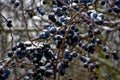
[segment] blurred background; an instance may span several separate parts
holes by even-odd
[[[8,53],[12,46],[14,46],[18,44],[16,43],[23,41],[21,42],[33,40],[38,38],[39,34],[44,31],[45,27],[45,25],[47,25],[52,22],[48,21],[47,14],[48,14],[52,12],[52,10],[50,6],[51,5],[50,0],[45,0],[48,1],[49,6],[47,5],[43,5],[43,0],[16,0],[16,2],[20,2],[19,6],[15,8],[15,4],[10,2],[12,1],[10,0],[0,0],[0,42],[0,61],[4,60],[7,56],[5,55]],[[103,30],[101,36],[100,36],[104,42],[107,46],[108,50],[112,51],[116,50],[119,57],[120,55],[120,30],[116,30],[109,32],[109,30],[120,27],[120,14],[106,12],[109,7],[108,5],[101,6],[100,4],[102,0],[93,0],[97,2],[96,3],[95,5],[94,3],[90,9],[97,9],[95,10],[99,13],[103,13],[105,17],[105,26],[101,26]],[[100,75],[100,80],[119,80],[120,78],[120,60],[116,61],[111,58],[108,60],[109,59],[105,59],[104,55],[102,55],[98,53],[91,56],[92,58],[99,62],[101,62],[100,65],[99,69],[96,69],[95,72],[96,74]],[[69,79],[76,80],[90,80],[88,79],[92,73],[89,73],[88,69],[84,68],[82,64],[82,62],[80,62],[79,58],[75,58],[70,64],[71,65],[66,71],[66,72],[65,76],[61,77],[61,80],[71,80]],[[20,69],[16,67],[11,74],[11,78],[7,80],[15,80],[15,77],[18,77],[21,73],[22,75],[21,69]],[[86,33],[88,25],[83,23],[84,24],[76,24],[76,26],[80,26],[79,29],[81,34],[82,34]],[[46,13],[46,15],[42,16],[37,12],[36,7],[40,7],[39,6],[43,7]],[[8,20],[12,20],[12,27],[10,28],[7,27],[6,23],[6,19]],[[54,43],[52,39],[51,38],[48,42],[53,44],[54,46]],[[109,4],[113,5],[111,0],[105,0],[107,1],[111,1]],[[87,39],[85,38],[82,40],[86,42]],[[82,51],[80,51],[80,56],[82,53]],[[78,18],[80,17],[76,17],[76,19]],[[117,70],[118,68],[118,72],[116,72]],[[51,80],[53,79],[49,79],[47,80]],[[73,14],[75,13],[74,11]],[[64,0],[60,0],[62,1]],[[24,17],[23,15],[24,13]]]

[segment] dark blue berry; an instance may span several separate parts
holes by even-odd
[[[100,30],[99,29],[95,29],[94,32],[96,34],[101,34]]]
[[[50,30],[50,33],[54,34],[55,32],[56,34],[57,29],[54,27],[53,26]]]
[[[16,8],[21,4],[19,2],[15,2],[14,8]]]
[[[113,12],[112,11],[112,8],[110,8],[106,11],[109,13]]]
[[[49,36],[51,31],[47,30],[46,32],[45,30],[45,35],[48,35]]]
[[[26,65],[22,64],[21,63],[20,68],[25,68],[25,66]]]
[[[106,59],[109,59],[110,57],[109,53],[108,55],[107,53],[105,56]]]
[[[46,0],[43,0],[43,4],[45,5],[46,4]]]
[[[12,51],[14,51],[18,48],[16,47],[14,47],[13,46]]]
[[[98,16],[102,18],[102,21],[104,19],[104,15],[102,14],[101,14]]]
[[[67,6],[63,6],[62,9],[64,11],[68,10],[67,9]]]
[[[56,19],[54,14],[49,14],[48,16],[48,20],[49,19],[54,22],[56,22]]]
[[[72,61],[72,57],[73,59],[72,55],[70,55],[66,58],[70,61]]]
[[[63,17],[61,17],[60,20],[61,22],[65,22],[65,18]]]
[[[107,48],[106,47],[102,47],[102,49],[105,53],[107,50]]]
[[[89,29],[94,29],[94,26],[93,25],[89,25]]]
[[[96,18],[97,18],[98,14],[97,16],[97,13],[93,13],[93,17]]]
[[[4,69],[3,71],[6,76],[8,76],[10,74],[10,70],[8,69]]]
[[[95,67],[95,65],[91,63],[90,65],[89,63],[89,67],[92,71]]]
[[[100,25],[104,24],[104,21],[102,20],[98,21],[95,21],[96,24]]]
[[[12,22],[13,21],[9,20],[7,22],[7,27],[10,27],[8,28],[12,27]]]
[[[73,2],[78,3],[80,1],[76,0],[72,0]]]
[[[10,2],[14,4],[15,2],[15,0],[10,0]]]
[[[53,75],[53,70],[46,70],[44,74],[46,77],[51,77],[49,76]]]
[[[77,6],[73,6],[73,8],[77,11],[79,11],[79,6],[75,5]]]
[[[101,1],[101,5],[104,6],[105,5],[105,1]]]
[[[67,59],[70,55],[71,54],[67,51],[65,51],[64,54],[64,58]]]
[[[76,26],[74,29],[75,32],[78,32],[79,30]]]
[[[17,47],[19,48],[24,46],[24,43],[23,42],[19,42],[18,46]]]
[[[87,62],[86,58],[84,56],[80,56],[80,60],[85,63],[86,62]]]
[[[83,47],[82,46],[84,43],[80,41],[79,43],[79,47]]]
[[[120,14],[120,9],[116,8],[113,8],[113,11],[118,14],[119,12]]]
[[[68,4],[69,2],[69,0],[64,0],[64,3]]]
[[[41,39],[45,39],[49,37],[47,35],[43,33],[44,34],[40,34],[39,37]]]
[[[95,39],[95,40],[97,44],[102,44],[102,41],[98,38]]]
[[[94,1],[92,0],[80,0],[81,3],[92,3]]]
[[[91,39],[93,36],[93,32],[90,30],[88,30],[88,35]]]
[[[62,23],[58,21],[55,22],[57,26],[62,26]]]
[[[7,52],[7,56],[11,58],[13,55],[10,51],[8,54]]]
[[[38,7],[37,8],[37,12],[38,10],[39,14],[44,15],[45,13],[46,12],[42,9],[44,8]]]
[[[77,57],[78,55],[79,54],[75,52],[71,55],[74,57]]]
[[[111,54],[113,55],[113,59],[115,60],[119,60],[119,55],[118,57],[117,51],[115,51]]]
[[[3,75],[4,73],[4,72],[1,68],[0,70],[0,75]]]
[[[88,52],[92,52],[93,53],[95,49],[95,47],[94,43],[90,43],[88,46]]]

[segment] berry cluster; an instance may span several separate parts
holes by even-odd
[[[39,36],[40,39],[47,39],[50,35],[51,33],[51,35],[57,32],[57,28],[53,25],[49,25],[48,28],[48,30],[43,31]]]
[[[43,76],[49,77],[53,77],[53,76],[55,72],[54,68],[56,67],[54,66],[58,66],[57,67],[56,73],[57,72],[62,76],[64,75],[65,71],[65,70],[69,65],[68,66],[69,61],[71,61],[73,57],[77,57],[79,55],[75,52],[70,53],[67,49],[64,53],[64,57],[62,58],[66,60],[64,61],[59,62],[57,65],[56,64],[57,57],[56,54],[55,55],[54,51],[49,44],[45,43],[40,45],[42,46],[37,48],[32,46],[35,46],[33,45],[29,42],[21,42],[17,44],[18,45],[14,47],[10,50],[12,51],[9,51],[7,55],[8,55],[8,57],[12,59],[14,57],[19,58],[17,59],[21,59],[20,60],[25,58],[31,62],[32,62],[32,66],[30,66],[34,68],[32,68],[32,72],[28,72],[26,76],[25,75],[25,80],[26,78],[28,79],[32,78],[36,80],[38,80],[44,78]],[[6,80],[8,77],[10,73],[10,70],[9,69],[11,68],[7,69],[1,70],[1,75],[0,73],[1,79],[4,78],[6,78],[2,80]],[[8,64],[13,66],[10,67],[14,67],[16,65],[14,64],[16,63],[12,62]],[[20,68],[24,68],[27,66],[23,65],[26,63],[22,64],[20,64]],[[1,67],[5,65],[3,64],[0,65]]]
[[[85,65],[82,65],[86,68],[90,69],[92,71],[94,70],[92,69],[99,68],[99,64],[101,63],[97,62],[94,62],[91,58],[83,56],[81,56],[80,59],[83,63]]]
[[[20,2],[15,0],[10,0],[11,3],[14,4],[14,8],[17,8],[20,4]]]
[[[8,28],[12,27],[12,22],[13,21],[9,20],[7,22],[7,27],[10,27]]]
[[[102,2],[101,0],[101,5],[105,6],[103,5],[107,4],[105,5],[109,4],[110,7],[109,7],[107,11],[110,13],[114,13],[119,14],[120,12],[120,0],[115,0],[111,2],[106,3],[108,2],[104,0]]]
[[[1,69],[0,72],[0,79],[3,80],[7,80],[8,76],[9,78],[10,70],[6,68],[7,69]]]
[[[90,19],[90,20],[98,25],[102,25],[104,22],[104,15],[102,13],[98,13],[94,10],[91,10],[86,13],[83,13],[83,17],[84,16]]]
[[[21,59],[25,58],[32,62],[32,66],[30,66],[34,68],[31,70],[35,72],[29,73],[27,73],[32,75],[27,75],[26,74],[27,78],[33,77],[33,79],[37,80],[41,78],[43,77],[41,76],[51,77],[49,76],[53,75],[54,71],[53,66],[54,68],[54,63],[53,63],[56,59],[55,53],[54,52],[49,45],[44,43],[45,44],[41,45],[43,46],[38,48],[34,47],[33,46],[30,42],[25,43],[22,42],[18,43],[18,45],[12,48],[10,52],[8,53],[8,57],[11,58],[13,58],[15,56],[21,60]],[[20,68],[24,68],[25,66],[26,65],[22,64],[21,63]],[[7,72],[9,72],[5,70],[5,72],[8,79],[8,75],[10,74],[6,73]],[[13,61],[12,63],[11,61],[11,65],[14,67]],[[6,79],[2,79],[5,80],[6,80]],[[3,66],[2,64],[1,66]]]

